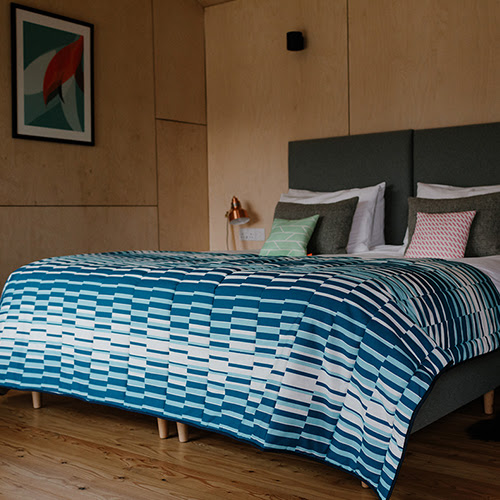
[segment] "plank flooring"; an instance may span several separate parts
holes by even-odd
[[[174,435],[164,440],[158,439],[156,419],[151,417],[60,396],[43,394],[43,408],[36,410],[32,409],[30,392],[10,391],[6,396],[0,397],[0,496],[1,500],[36,499],[158,499],[203,500],[207,499],[310,500],[361,500],[378,498],[372,491],[362,489],[358,480],[346,473],[307,458],[284,453],[264,452],[250,445],[209,432],[192,429],[189,443],[180,444]],[[500,499],[500,443],[471,440],[466,433],[466,428],[478,420],[489,418],[482,413],[481,401],[477,400],[411,436],[406,456],[392,499],[442,500]],[[500,410],[498,390],[495,412]]]

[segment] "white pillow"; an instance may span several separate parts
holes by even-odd
[[[368,251],[371,247],[385,243],[384,236],[384,218],[385,208],[384,195],[386,183],[383,182],[377,185],[364,188],[356,188],[332,192],[322,192],[294,189],[290,189],[287,194],[282,194],[280,198],[280,202],[287,202],[307,204],[332,203],[358,196],[359,200],[354,215],[347,248],[347,253],[355,253]]]
[[[371,248],[382,245],[385,245],[385,236],[384,232],[385,226],[385,193],[386,183],[384,182],[378,185],[379,189],[376,202],[370,247]]]
[[[419,182],[417,184],[417,197],[431,199],[450,199],[468,197],[485,194],[500,192],[500,185],[487,185],[483,186],[461,187],[438,184],[431,184]],[[408,243],[408,228],[403,241],[405,247]]]
[[[496,192],[500,192],[500,185],[477,186],[467,187],[457,187],[448,185],[434,184],[429,184],[418,182],[417,185],[417,197],[432,199],[447,199],[468,197]]]

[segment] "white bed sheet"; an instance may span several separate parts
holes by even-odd
[[[500,293],[500,255],[494,255],[492,256],[467,258],[457,259],[457,261],[469,264],[479,269],[489,276]],[[384,245],[373,248],[371,251],[355,254],[355,255],[366,258],[377,258],[400,257],[404,256],[405,245]]]

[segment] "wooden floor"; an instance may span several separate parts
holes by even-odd
[[[156,422],[154,418],[58,396],[44,395],[44,407],[38,410],[31,408],[31,394],[11,390],[6,396],[0,397],[0,499],[8,499],[198,499],[258,499],[262,500],[297,499],[375,499],[376,495],[370,490],[362,490],[359,481],[348,474],[312,460],[288,454],[263,452],[251,446],[212,433],[193,429],[191,442],[180,444],[175,436],[165,440],[158,439]],[[500,443],[475,441],[468,438],[464,430],[478,419],[485,419],[479,400],[411,436],[407,454],[392,499],[464,499],[500,499]],[[498,390],[495,411],[500,411]]]

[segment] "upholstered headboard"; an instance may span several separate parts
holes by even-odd
[[[413,155],[414,169],[414,188],[418,182],[449,184],[457,186],[467,186],[500,184],[500,123],[485,124],[420,130],[414,130],[414,151]]]
[[[500,184],[500,123],[420,130],[409,130],[289,142],[289,188],[319,191],[333,191],[355,187],[365,187],[385,181],[387,185],[386,194],[386,216],[385,235],[387,244],[401,244],[407,225],[407,198],[415,193],[417,181],[464,186]]]
[[[386,229],[385,234],[387,242],[402,242],[406,227],[407,211],[407,199],[412,193],[412,130],[401,131],[289,142],[289,187],[319,191],[333,191],[355,187],[365,187],[385,181],[387,185],[386,192]]]

